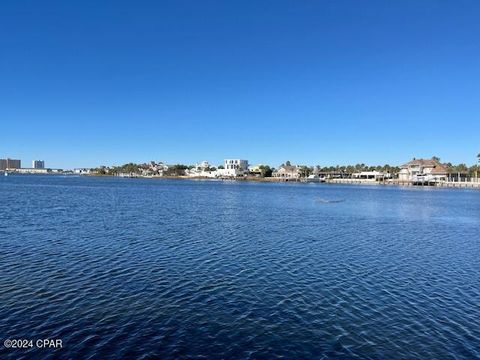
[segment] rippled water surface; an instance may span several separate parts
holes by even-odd
[[[232,182],[182,181],[19,175],[0,178],[0,339],[59,338],[64,342],[61,350],[7,350],[0,346],[0,358],[131,359],[215,358],[234,359],[310,358],[433,359],[467,359],[480,358],[480,191],[322,185],[318,184],[273,184]]]

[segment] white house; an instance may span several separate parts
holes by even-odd
[[[210,169],[211,167],[208,161],[203,161],[199,163],[198,163],[192,168],[185,171],[186,175],[192,177],[217,177],[217,171],[211,171]]]
[[[258,177],[262,175],[262,166],[264,165],[258,164],[260,165],[255,165],[249,166],[248,170],[250,175],[256,176]]]
[[[448,173],[446,167],[441,164],[437,161],[432,159],[413,159],[413,160],[402,166],[399,175],[399,181],[408,181],[415,182],[420,181],[425,182],[444,181],[447,179]]]
[[[224,169],[219,169],[218,171],[218,175],[221,176],[234,177],[243,176],[248,173],[248,162],[247,160],[237,159],[225,159],[224,162]]]
[[[195,165],[195,169],[198,171],[204,171],[209,169],[210,167],[210,166],[209,162],[205,160],[205,161],[200,162]]]
[[[74,174],[85,175],[91,174],[90,173],[91,170],[88,168],[75,168],[73,171]]]
[[[272,176],[277,178],[288,179],[296,179],[300,178],[301,174],[301,168],[297,165],[293,166],[287,165],[283,165],[279,167],[279,169],[273,172]]]

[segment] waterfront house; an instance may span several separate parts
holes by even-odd
[[[219,169],[218,172],[218,176],[233,177],[243,176],[247,174],[248,174],[248,162],[247,160],[237,159],[225,159],[224,162],[224,169]]]
[[[211,167],[208,161],[205,160],[201,162],[196,164],[195,166],[195,170],[200,171],[208,171],[210,168]]]
[[[142,173],[142,175],[151,175],[164,176],[168,170],[169,166],[162,162],[151,161],[146,167]]]
[[[74,168],[73,173],[75,174],[82,175],[86,175],[90,174],[91,170],[90,168]]]
[[[169,166],[162,162],[157,162],[159,163],[155,163],[154,168],[158,173],[162,175],[169,170]]]
[[[262,174],[262,165],[253,165],[255,166],[250,166],[248,170],[249,170],[249,174],[253,176],[260,177]]]
[[[203,161],[199,163],[198,163],[192,168],[185,171],[186,175],[192,177],[216,177],[217,175],[217,171],[213,169],[210,165],[208,161]]]
[[[283,165],[279,167],[279,169],[273,172],[272,176],[276,178],[279,178],[287,180],[290,179],[299,179],[301,176],[301,167],[297,165],[293,166],[289,165]]]
[[[399,173],[399,181],[420,182],[430,182],[443,181],[447,180],[448,172],[445,166],[441,164],[437,161],[433,159],[415,159],[401,166],[401,170]]]

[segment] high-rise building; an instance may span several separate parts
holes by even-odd
[[[8,159],[0,159],[0,170],[13,169],[20,169],[21,167],[21,160],[6,158]]]
[[[32,168],[37,169],[44,169],[45,167],[45,162],[42,160],[33,160],[32,163]]]
[[[7,158],[7,169],[20,169],[21,167],[21,160],[15,159],[11,159]]]

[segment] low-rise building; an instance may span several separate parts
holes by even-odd
[[[81,175],[86,175],[90,174],[91,170],[90,168],[75,168],[73,171],[74,174]]]
[[[258,164],[260,165],[255,165],[251,166],[248,168],[249,172],[250,175],[257,176],[262,176],[262,166],[264,165]]]
[[[51,172],[55,172],[51,169],[47,169],[29,168],[21,168],[19,169],[15,169],[10,171],[21,174],[46,174]]]
[[[301,167],[297,165],[293,166],[289,165],[282,165],[277,170],[273,172],[272,176],[278,178],[287,179],[285,180],[292,179],[299,179],[301,176]]]
[[[205,160],[201,162],[196,164],[195,167],[196,170],[199,171],[205,171],[209,169],[210,169],[210,165],[208,161]]]
[[[169,166],[162,162],[151,161],[149,164],[145,164],[142,168],[141,171],[142,175],[147,176],[154,176],[152,175],[159,176],[163,176],[168,171],[169,167]]]
[[[413,159],[413,160],[403,165],[399,173],[399,181],[420,182],[428,182],[443,181],[447,180],[448,174],[447,168],[434,159]]]
[[[210,165],[208,161],[203,161],[199,163],[198,163],[193,167],[184,171],[187,176],[194,177],[206,177],[210,178],[217,177],[217,171]]]

